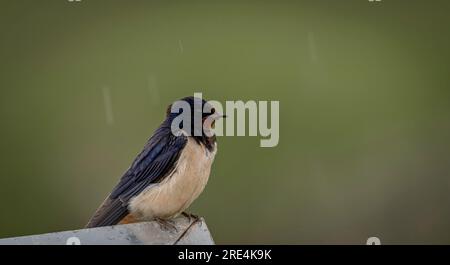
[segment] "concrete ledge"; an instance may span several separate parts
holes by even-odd
[[[155,221],[112,226],[77,230],[11,238],[0,239],[0,245],[91,245],[185,245],[189,244],[206,245],[210,245],[215,244],[203,218],[195,219],[182,216],[173,220],[174,227],[163,227]]]

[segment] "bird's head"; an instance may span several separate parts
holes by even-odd
[[[215,143],[216,138],[213,131],[216,120],[226,116],[215,111],[217,110],[209,103],[203,99],[190,96],[192,97],[186,97],[179,100],[168,106],[166,113],[166,120],[172,127],[172,132],[175,133],[182,131],[183,134],[194,137],[199,143],[202,143],[209,147]],[[190,124],[190,127],[185,125]]]

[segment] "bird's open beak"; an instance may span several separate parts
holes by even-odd
[[[215,128],[215,121],[221,118],[226,118],[226,115],[219,113],[215,113],[212,115],[213,119],[211,124],[211,128]]]

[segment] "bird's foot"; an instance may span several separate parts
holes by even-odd
[[[199,220],[200,219],[198,215],[197,217],[197,215],[185,212],[182,212],[182,215],[188,218],[190,224],[191,222],[192,224],[192,219],[193,221],[194,222],[195,222]]]
[[[173,221],[169,220],[162,219],[160,218],[156,218],[155,220],[159,225],[162,230],[168,231],[173,230],[177,232],[178,232],[178,228],[176,226]]]

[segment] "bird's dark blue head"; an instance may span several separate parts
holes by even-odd
[[[179,100],[168,106],[166,113],[166,119],[164,123],[172,128],[172,133],[177,134],[181,133],[185,135],[193,137],[198,143],[203,144],[209,149],[213,148],[216,140],[216,136],[209,131],[214,127],[214,121],[219,118],[224,117],[224,115],[218,114],[213,106],[204,99],[194,97],[186,97]]]

